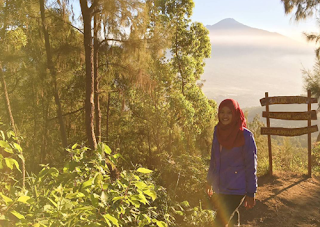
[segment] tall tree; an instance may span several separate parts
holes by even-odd
[[[46,23],[45,9],[45,5],[44,0],[40,0],[40,9],[42,25],[42,28],[44,36],[45,42],[47,61],[47,66],[50,72],[52,79],[53,90],[54,98],[56,104],[58,120],[59,120],[60,130],[61,135],[62,145],[65,149],[68,146],[66,130],[64,121],[63,116],[61,103],[57,81],[57,74],[52,57],[50,40],[48,31],[48,27]]]
[[[94,111],[95,107],[94,102],[94,75],[93,52],[93,39],[91,31],[92,31],[92,19],[95,8],[99,2],[96,0],[89,6],[88,5],[89,2],[86,0],[80,0],[80,3],[83,21],[84,33],[85,60],[86,72],[86,90],[85,107],[86,131],[89,147],[94,150],[97,148],[97,144],[94,127]]]

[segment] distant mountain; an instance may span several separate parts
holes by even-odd
[[[227,18],[213,25],[208,25],[206,26],[210,32],[225,34],[229,32],[234,34],[243,35],[248,35],[273,36],[283,36],[281,34],[266,31],[261,29],[253,28],[240,23],[234,19],[232,18]]]
[[[233,29],[231,30],[240,29],[242,30],[247,29],[252,29],[251,27],[244,25],[235,20],[236,19],[230,18],[226,18],[228,19],[224,19],[213,25],[207,25],[206,27],[210,30],[220,30]]]
[[[314,52],[314,48],[306,44],[295,41],[278,33],[267,31],[242,24],[234,19],[229,18],[221,21],[213,25],[207,25],[212,46],[212,51],[211,58],[206,60],[206,65],[204,74],[201,78],[206,81],[203,88],[204,93],[210,98],[219,102],[226,98],[233,98],[237,100],[242,107],[260,106],[259,99],[263,97],[265,92],[269,92],[269,96],[292,95],[297,95],[304,94],[303,84],[302,69],[312,69],[315,59]]]

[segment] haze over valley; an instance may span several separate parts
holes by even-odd
[[[292,95],[306,95],[303,86],[303,80],[302,69],[311,70],[315,61],[314,46],[292,40],[280,34],[249,27],[229,18],[221,21],[213,25],[206,26],[210,33],[210,37],[212,48],[211,58],[206,60],[205,72],[202,78],[205,82],[203,88],[204,92],[208,98],[216,100],[218,103],[225,98],[233,98],[237,100],[242,108],[256,106],[260,106],[259,99],[265,96],[265,92],[269,92],[269,96]]]

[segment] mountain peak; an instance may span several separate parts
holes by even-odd
[[[226,18],[213,25],[206,26],[209,28],[210,31],[210,28],[219,29],[238,29],[251,28],[247,26],[243,24],[242,24],[234,19],[232,18]]]
[[[225,19],[224,19],[218,22],[217,24],[221,23],[226,24],[242,24],[240,23],[234,19],[232,18],[227,18]]]
[[[285,37],[275,32],[271,32],[264,30],[260,29],[251,27],[243,24],[239,22],[232,18],[227,18],[222,20],[215,24],[206,26],[208,30],[209,30],[211,35],[215,35],[215,36],[219,35],[238,36],[257,37],[280,37],[284,38]]]

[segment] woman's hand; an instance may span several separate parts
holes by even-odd
[[[206,192],[210,198],[213,194],[213,192],[211,184],[207,183],[206,184]]]
[[[246,209],[250,209],[254,207],[256,203],[255,200],[255,198],[253,197],[246,196],[244,200],[244,207],[245,205]]]

